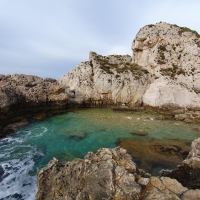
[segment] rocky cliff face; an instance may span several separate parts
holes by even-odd
[[[67,95],[65,92],[65,88],[62,87],[56,80],[48,78],[45,79],[35,76],[19,74],[12,75],[14,76],[9,75],[5,76],[6,75],[0,75],[0,138],[4,134],[3,128],[8,124],[19,120],[19,118],[28,115],[44,111],[56,109],[62,109],[66,108],[66,106],[68,99]]]
[[[62,77],[59,82],[68,88],[68,92],[73,100],[79,103],[84,103],[110,105],[117,105],[124,104],[130,107],[143,105],[160,108],[165,107],[171,108],[198,109],[200,108],[200,35],[196,32],[184,27],[180,27],[165,23],[158,23],[154,25],[148,25],[140,29],[132,45],[133,57],[116,55],[106,56],[101,56],[91,51],[88,62],[82,63]]]
[[[136,63],[156,76],[156,80],[153,82],[145,93],[143,99],[144,104],[149,105],[154,107],[158,106],[162,106],[166,104],[174,104],[183,107],[200,107],[200,101],[199,95],[200,87],[200,49],[200,35],[196,32],[184,27],[177,27],[179,26],[165,23],[158,23],[154,25],[147,25],[140,30],[132,44],[133,56],[133,62]]]
[[[96,154],[90,152],[82,159],[77,159],[71,162],[67,162],[61,163],[55,158],[49,163],[47,167],[40,170],[38,176],[38,185],[37,200],[53,199],[62,200],[66,199],[87,200],[108,199],[117,200],[153,200],[151,199],[160,200],[177,200],[200,199],[200,190],[190,190],[187,188],[182,186],[177,180],[166,177],[154,177],[137,168],[134,162],[132,161],[131,156],[126,153],[126,150],[121,148],[109,149],[104,148],[99,150]]]
[[[142,97],[147,88],[153,79],[151,75],[144,69],[136,64],[132,64],[132,60],[131,56],[127,55],[123,56],[118,55],[102,56],[97,54],[93,52],[90,52],[89,61],[80,64],[75,68],[70,71],[58,81],[67,88],[69,96],[75,101],[79,103],[88,104],[96,106],[117,105],[125,104],[128,106],[132,107],[136,105],[139,106],[142,104]]]

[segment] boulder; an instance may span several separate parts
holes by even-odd
[[[38,174],[38,186],[37,199],[81,199],[79,200],[88,199],[139,199],[139,195],[141,191],[141,186],[137,182],[134,174],[137,170],[135,164],[132,160],[130,155],[128,155],[124,149],[117,148],[115,149],[101,149],[95,154],[90,152],[85,156],[83,160],[77,159],[71,162],[59,163],[57,159],[51,161],[46,168],[40,170]]]
[[[141,136],[145,136],[149,133],[143,130],[138,130],[140,131],[134,130],[133,131],[132,129],[131,134]]]
[[[189,190],[182,194],[181,199],[184,200],[199,200],[200,198],[200,190],[198,189],[194,190]]]

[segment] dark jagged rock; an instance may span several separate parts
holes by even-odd
[[[161,175],[166,176],[177,179],[183,185],[189,188],[194,189],[199,189],[200,187],[200,137],[192,142],[192,149],[189,154],[187,158],[183,161],[181,165],[178,165],[175,169],[171,170],[163,170],[161,171]]]
[[[7,133],[12,133],[13,129],[8,127],[4,129],[6,125],[20,121],[24,116],[29,115],[33,115],[37,113],[49,110],[60,109],[65,109],[67,104],[68,98],[64,88],[54,79],[49,78],[43,79],[39,77],[35,76],[20,74],[15,74],[13,75],[0,75],[0,137],[4,136]]]
[[[2,177],[4,173],[3,167],[0,165],[0,183],[2,181]]]

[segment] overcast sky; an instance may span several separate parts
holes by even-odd
[[[148,24],[153,24],[161,21],[188,27],[200,32],[199,14],[200,6],[200,0],[0,0],[0,74],[12,74],[17,73],[30,74],[45,77],[59,78],[82,61],[87,61],[90,50],[103,55],[116,54],[132,54],[131,47],[132,42],[140,28]]]

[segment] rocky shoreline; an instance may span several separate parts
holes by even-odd
[[[130,199],[139,200],[150,200],[155,199],[159,200],[163,199],[186,200],[192,199],[196,200],[200,198],[200,192],[198,184],[193,177],[193,179],[188,179],[188,182],[182,179],[183,183],[176,180],[165,175],[165,176],[158,177],[152,176],[144,171],[145,170],[138,169],[131,156],[127,154],[126,150],[118,147],[113,149],[107,149],[105,148],[98,150],[96,154],[90,152],[82,159],[76,159],[71,162],[60,162],[55,158],[49,162],[48,166],[40,170],[38,174],[38,191],[36,196],[37,200],[54,199],[75,199],[79,200],[88,199],[105,199],[126,200]],[[189,173],[200,163],[200,159],[195,155],[183,161],[190,170],[186,171]],[[199,141],[194,140],[192,147],[193,147],[190,156],[196,149],[196,145]],[[195,159],[195,165],[191,166],[192,162],[190,161]],[[199,177],[199,173],[194,174]]]
[[[70,71],[59,80],[48,78],[44,79],[34,76],[21,74],[7,75],[0,75],[0,138],[14,132],[18,126],[28,124],[27,119],[34,118],[41,119],[50,111],[65,110],[74,107],[109,107],[117,111],[141,111],[145,109],[155,111],[159,113],[157,120],[163,120],[169,116],[187,123],[200,123],[200,35],[196,32],[184,27],[165,23],[158,23],[154,25],[147,25],[140,30],[132,44],[133,55],[116,55],[102,56],[94,52],[90,52],[88,61],[82,63]],[[200,138],[192,142],[192,150],[184,161],[175,170],[161,172],[162,177],[154,177],[137,168],[125,150],[121,148],[99,150],[97,154],[88,153],[83,160],[77,159],[72,162],[60,163],[55,159],[45,168],[38,173],[38,188],[37,199],[134,199],[200,199],[200,167],[199,154]]]
[[[30,75],[18,74],[11,75],[0,75],[0,122],[1,120],[0,127],[0,137],[3,137],[11,133],[13,133],[16,127],[28,123],[26,118],[31,118],[38,117],[35,115],[47,112],[47,111],[65,109],[67,108],[68,97],[65,92],[65,88],[61,87],[57,81],[57,80],[49,78],[43,79],[39,77]]]
[[[181,120],[187,123],[200,123],[200,72],[200,35],[196,32],[187,28],[161,22],[154,25],[148,25],[142,28],[138,33],[132,44],[133,56],[125,55],[115,55],[105,56],[99,55],[94,52],[90,52],[88,61],[82,63],[70,71],[59,80],[59,83],[65,87],[70,101],[87,106],[106,106],[113,107],[114,110],[131,111],[139,111],[143,109],[149,109],[161,113],[157,120],[164,120],[166,115],[171,115],[177,120]],[[161,171],[161,177],[153,177],[138,169],[124,149],[119,148],[113,149],[100,149],[96,154],[92,153],[88,153],[83,160],[78,159],[72,162],[60,163],[55,159],[50,162],[48,166],[39,172],[37,199],[121,199],[185,199],[200,199],[199,180],[200,175],[199,154],[199,139],[193,141],[192,146],[192,150],[182,164],[175,169],[170,171]],[[170,147],[162,147],[157,151],[175,151],[184,154],[184,151],[177,147],[168,145]],[[126,148],[133,148],[135,142]],[[48,180],[54,180],[51,185]],[[122,138],[120,145],[124,142]]]

